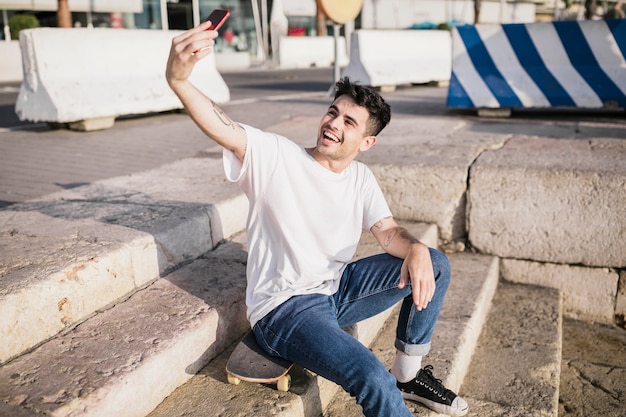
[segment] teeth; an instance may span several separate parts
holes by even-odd
[[[338,137],[335,136],[330,133],[326,132],[325,133],[325,137],[333,141],[338,143],[339,141]]]

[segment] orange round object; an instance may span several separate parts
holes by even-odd
[[[361,10],[363,2],[363,0],[316,0],[324,13],[329,19],[338,24],[344,24],[356,18]]]

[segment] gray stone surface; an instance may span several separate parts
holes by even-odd
[[[10,417],[41,417],[45,414],[41,414],[33,410],[29,410],[0,401],[0,415]]]
[[[320,416],[321,406],[317,398],[318,390],[316,377],[301,368],[296,367],[291,371],[292,379],[292,385],[289,392],[280,392],[270,385],[248,384],[243,382],[237,386],[229,385],[226,379],[225,367],[229,356],[235,346],[234,344],[184,385],[175,391],[148,416],[151,417],[170,417],[174,416],[197,417],[215,416],[220,417],[233,417],[268,416],[283,417],[306,416]]]
[[[165,256],[177,255],[177,259],[166,259],[170,267],[184,260],[193,259],[211,248],[216,242],[241,230],[244,226],[247,213],[247,201],[237,186],[224,178],[221,150],[216,146],[199,153],[197,157],[179,160],[144,172],[98,181],[91,184],[48,195],[29,205],[40,211],[55,211],[56,215],[68,218],[92,218],[106,223],[123,225],[130,228],[143,230],[156,235],[164,235],[162,240],[157,239],[163,247]],[[187,238],[178,240],[176,235],[168,235],[182,225],[187,228],[179,232]],[[180,253],[167,245],[189,245],[180,249]]]
[[[430,361],[438,372],[445,385],[455,391],[459,390],[471,361],[477,342],[491,306],[491,301],[496,291],[499,277],[499,266],[498,259],[490,256],[472,253],[459,253],[449,255],[451,266],[451,282],[432,340],[433,352],[437,356],[431,356]]]
[[[208,259],[199,259],[136,293],[126,301],[96,315],[67,333],[55,338],[0,368],[0,401],[14,406],[60,416],[81,415],[109,417],[146,415],[178,386],[187,380],[241,335],[249,327],[245,315],[245,263],[235,260],[212,257]]]
[[[0,337],[11,341],[0,348],[0,362],[5,361],[92,314],[181,263],[191,261],[212,248],[218,241],[243,229],[247,212],[247,201],[236,186],[223,178],[220,154],[208,152],[201,157],[178,161],[140,174],[118,177],[48,195],[36,201],[24,202],[0,213],[0,276],[3,290],[0,294]]]
[[[562,331],[561,298],[558,290],[500,282],[486,324],[480,337],[476,351],[462,389],[464,395],[470,405],[471,415],[488,417],[511,416],[558,416],[558,408]]]
[[[501,149],[483,153],[471,168],[468,204],[468,226],[470,242],[480,251],[503,257],[547,262],[618,268],[626,265],[626,205],[617,203],[626,201],[626,142],[618,139],[562,139],[523,137],[514,137]]]
[[[567,316],[590,321],[597,321],[607,323],[613,323],[615,319],[614,314],[614,301],[617,297],[619,274],[614,270],[606,268],[596,268],[579,266],[534,262],[511,259],[501,259],[501,273],[504,278],[513,282],[559,289],[563,295],[563,304],[564,312]]]
[[[464,121],[451,121],[445,118],[424,117],[415,117],[410,120],[397,120],[391,123],[373,151],[364,153],[360,158],[371,166],[388,198],[391,209],[398,218],[437,224],[439,228],[439,233],[443,244],[456,240],[464,240],[466,235],[465,214],[467,183],[469,168],[477,157],[487,149],[500,148],[509,136],[501,134],[476,134],[471,132],[471,125]]]
[[[620,276],[619,280],[618,289],[615,308],[615,319],[617,324],[622,327],[626,329],[626,271],[622,270],[619,275]]]
[[[105,225],[92,219],[68,220],[39,212],[11,211],[0,211],[0,218],[0,340],[0,362],[4,362],[73,324],[151,280],[156,279],[159,275],[156,245],[152,236],[142,232],[113,225]]]
[[[566,318],[563,323],[563,347],[561,367],[559,410],[559,417],[621,417],[626,416],[626,331],[617,327],[574,320]]]

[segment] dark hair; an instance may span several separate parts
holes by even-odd
[[[348,77],[344,77],[335,83],[335,99],[343,95],[348,95],[354,100],[356,104],[365,108],[369,111],[368,128],[366,133],[373,136],[378,135],[389,122],[391,117],[391,112],[390,107],[378,93],[374,89],[351,82]]]

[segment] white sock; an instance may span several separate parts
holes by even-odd
[[[418,372],[421,368],[422,356],[411,356],[401,351],[397,351],[395,359],[392,367],[391,372],[400,383],[405,383],[415,378]]]

